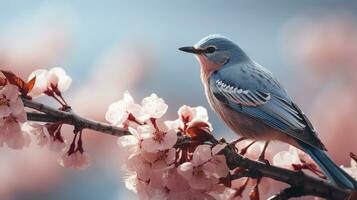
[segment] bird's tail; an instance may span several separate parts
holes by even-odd
[[[319,149],[311,146],[305,143],[300,143],[301,146],[310,156],[319,166],[328,178],[328,179],[334,183],[338,186],[345,189],[353,189],[351,190],[357,189],[357,182],[348,174],[334,163],[329,157],[324,150]]]

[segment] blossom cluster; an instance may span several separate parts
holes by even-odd
[[[164,121],[161,119],[166,112],[168,107],[163,100],[154,94],[148,97],[144,98],[140,104],[135,103],[131,95],[126,91],[122,99],[110,105],[106,114],[106,119],[115,126],[124,127],[128,128],[132,135],[123,136],[118,139],[118,144],[123,154],[123,167],[128,173],[125,179],[125,184],[127,188],[138,193],[141,199],[228,199],[235,192],[225,185],[223,180],[229,175],[229,170],[224,156],[217,154],[225,145],[213,145],[205,142],[206,135],[212,131],[211,125],[208,121],[208,117],[206,109],[202,107],[198,107],[182,106],[178,111],[178,119],[171,121]],[[191,143],[180,142],[179,138],[184,136],[192,138]]]
[[[29,144],[30,140],[29,136],[23,133],[22,128],[22,124],[26,122],[27,118],[23,103],[19,97],[19,91],[17,86],[9,84],[5,84],[7,85],[0,86],[0,146],[4,146],[2,145],[5,144],[10,148],[16,149],[20,149]]]
[[[67,149],[66,141],[62,135],[61,129],[63,124],[60,122],[49,123],[41,124],[43,123],[28,122],[23,102],[20,97],[29,99],[45,95],[52,97],[63,106],[59,109],[69,108],[61,93],[65,91],[70,87],[72,80],[62,68],[57,67],[49,70],[43,69],[37,70],[30,74],[27,83],[11,72],[5,71],[1,71],[6,78],[0,78],[0,145],[6,144],[9,148],[20,149],[30,144],[33,139],[37,145],[41,147],[46,146],[52,151],[62,153],[62,155],[58,160],[59,164],[65,167],[82,168],[88,165],[88,156],[84,151],[80,133],[76,130],[71,146]],[[78,133],[80,137],[76,140]]]

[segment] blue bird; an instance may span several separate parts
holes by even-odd
[[[307,117],[293,101],[279,82],[270,71],[252,60],[248,56],[239,46],[227,38],[220,35],[209,35],[193,46],[179,48],[179,50],[195,54],[199,61],[201,66],[201,79],[205,90],[206,96],[212,108],[229,127],[236,133],[246,138],[266,142],[260,160],[264,160],[265,151],[270,141],[275,140],[283,141],[296,147],[307,153],[318,164],[330,181],[342,188],[347,189],[353,189],[357,188],[357,183],[353,178],[335,164],[327,155],[325,146],[319,139],[315,130]]]

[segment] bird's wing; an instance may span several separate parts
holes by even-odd
[[[269,71],[259,66],[250,66],[244,67],[242,72],[242,66],[232,66],[226,67],[212,74],[209,80],[210,90],[216,98],[238,112],[245,114],[266,124],[271,127],[279,130],[299,140],[316,147],[323,149],[325,148],[318,138],[316,132],[308,119],[305,115],[291,99],[278,82]],[[253,63],[240,63],[234,65],[257,65]]]
[[[234,85],[227,82],[223,79],[216,79],[214,84],[216,91],[217,92],[222,95],[228,100],[235,103],[246,106],[256,106],[265,104],[271,97],[269,93],[262,92],[257,90],[251,90],[246,88],[242,88],[238,85]]]

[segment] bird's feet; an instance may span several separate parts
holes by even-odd
[[[270,163],[265,157],[266,150],[268,146],[270,141],[266,141],[264,145],[263,149],[258,159],[258,161],[265,163],[265,164],[270,166]]]
[[[246,139],[245,137],[240,137],[239,139],[235,140],[228,144],[229,146],[235,150],[235,152],[237,152],[238,154],[239,150],[236,146],[236,144]]]
[[[246,154],[248,150],[256,141],[252,141],[252,142],[242,149],[241,149],[240,153],[242,156]]]
[[[270,164],[269,160],[266,159],[264,154],[263,157],[261,154],[258,159],[258,161],[259,161],[266,164],[266,165],[270,166]]]

